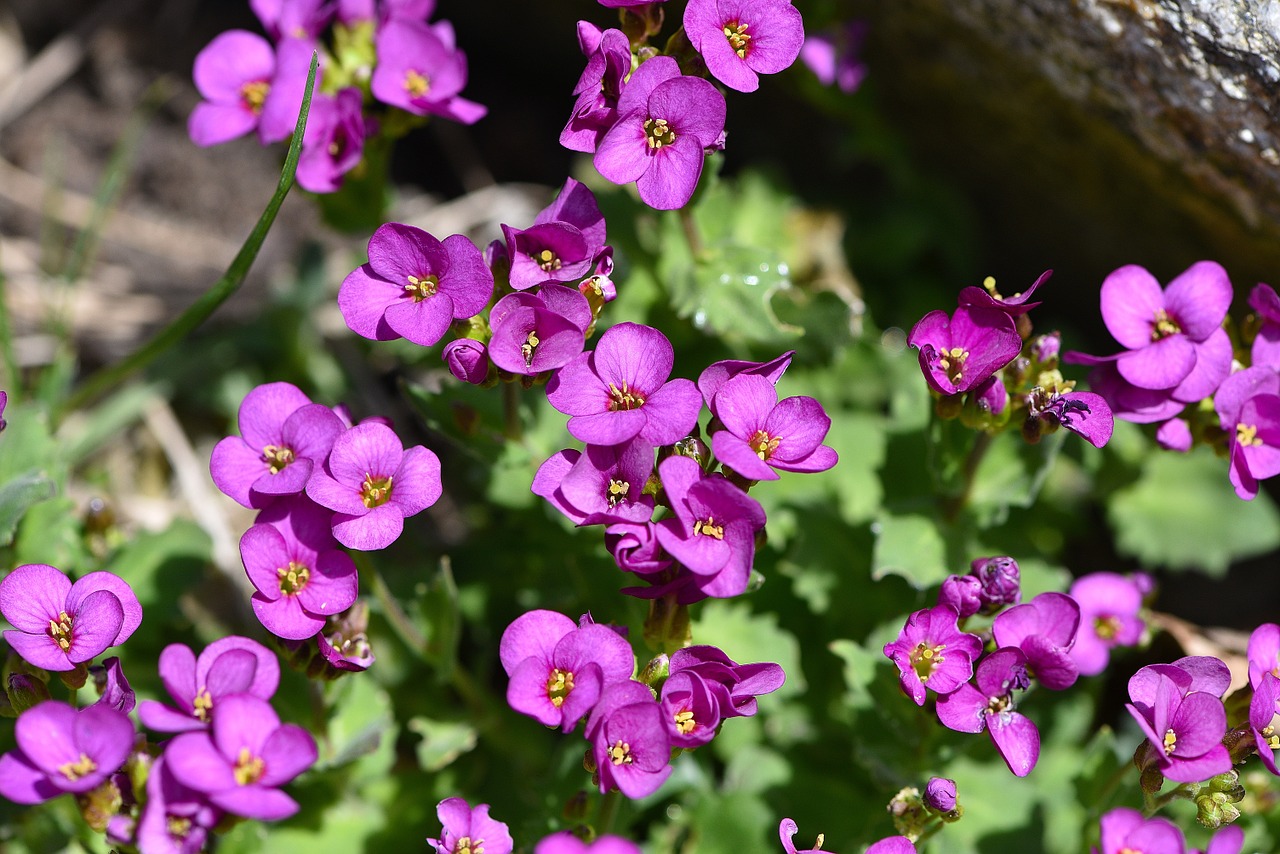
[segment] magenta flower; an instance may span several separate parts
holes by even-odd
[[[1277,735],[1277,719],[1280,714],[1280,679],[1268,672],[1263,675],[1252,696],[1249,709],[1249,723],[1255,739],[1255,743],[1258,754],[1266,768],[1274,775],[1280,775],[1275,759],[1275,751],[1280,748],[1280,735]]]
[[[246,507],[264,507],[277,497],[302,493],[313,471],[321,465],[344,427],[340,418],[329,408],[312,402],[301,390],[289,383],[277,382],[258,386],[245,396],[238,413],[239,437],[231,436],[218,441],[211,456],[210,471],[213,481],[222,492]]]
[[[332,96],[318,93],[313,97],[296,174],[299,186],[313,193],[328,193],[336,191],[342,184],[343,176],[362,161],[364,141],[367,131],[361,92],[357,87],[347,87]]]
[[[346,547],[365,551],[385,548],[399,537],[406,517],[413,516],[435,503],[442,493],[439,461],[434,453],[420,445],[404,449],[395,432],[383,424],[366,422],[355,426],[337,438],[324,469],[315,472],[307,485],[307,495],[317,503],[335,511],[332,528],[334,537]]]
[[[704,476],[697,462],[687,457],[671,456],[659,463],[659,474],[674,515],[660,521],[657,527],[658,540],[666,551],[698,577],[694,584],[701,595],[723,598],[739,595],[746,590],[754,557],[756,534],[765,527],[766,519],[763,507],[739,488],[721,476]],[[690,382],[690,391],[697,396]]]
[[[1265,674],[1269,673],[1280,678],[1280,625],[1273,623],[1266,623],[1258,626],[1251,634],[1247,648],[1250,684],[1255,690],[1260,684]]]
[[[1090,676],[1100,674],[1107,667],[1112,647],[1135,645],[1141,637],[1145,625],[1139,615],[1144,595],[1133,580],[1115,573],[1095,572],[1077,579],[1071,586],[1069,594],[1080,606],[1080,629],[1070,654],[1082,675]]]
[[[146,785],[146,802],[137,825],[136,844],[141,851],[160,854],[197,854],[205,848],[210,832],[223,816],[223,811],[214,806],[200,793],[178,782],[169,769],[165,759],[162,755],[151,764]]]
[[[982,641],[977,637],[959,630],[957,612],[949,606],[941,605],[918,611],[910,615],[897,640],[885,645],[883,652],[900,669],[900,684],[903,692],[919,706],[923,706],[926,696],[926,687],[940,694],[947,694],[965,684],[972,677],[974,662],[982,652]]]
[[[458,94],[468,81],[465,55],[454,46],[452,28],[445,23],[429,26],[423,22],[395,16],[380,29],[377,36],[377,61],[371,80],[371,92],[379,101],[417,115],[436,114],[466,124],[474,124],[488,112],[484,106],[463,98]]]
[[[306,541],[329,535],[330,514],[318,508],[311,512],[300,512],[291,518],[292,526],[306,525],[316,529],[313,536],[297,536],[289,526],[276,527],[270,524],[255,524],[246,531],[239,544],[242,560],[249,578],[256,590],[251,602],[255,613],[269,632],[286,639],[302,640],[312,637],[323,629],[327,617],[345,610],[354,603],[358,590],[358,579],[355,565],[349,556],[335,547],[316,549]]]
[[[1039,306],[1041,302],[1027,302],[1038,288],[1051,277],[1053,270],[1047,270],[1037,278],[1027,290],[1008,298],[1001,297],[995,290],[994,279],[987,279],[983,287],[969,286],[962,289],[958,297],[958,304],[977,307],[996,308],[1015,318],[1022,315]]]
[[[529,229],[520,230],[502,225],[510,262],[510,285],[518,291],[539,285],[573,282],[590,275],[598,257],[605,250],[606,224],[594,196],[586,186],[569,177],[552,204],[538,214]]]
[[[1080,606],[1069,596],[1054,591],[1037,595],[1031,602],[1015,606],[997,616],[992,627],[996,647],[1012,647],[1021,649],[1026,657],[1027,665],[1037,681],[1049,689],[1062,690],[1074,684],[1078,677],[1078,668],[1069,653],[1075,642],[1080,618]]]
[[[550,503],[578,525],[610,524],[621,522],[644,523],[650,521],[654,506],[653,498],[642,493],[653,470],[654,449],[638,438],[624,444],[609,446],[588,445],[585,451],[564,450],[550,458],[539,468],[532,485],[532,492],[547,499]]]
[[[675,60],[664,55],[647,60],[633,72],[618,102],[618,120],[600,141],[594,157],[594,164],[602,176],[617,184],[636,183],[640,198],[655,209],[675,209],[686,205],[696,188],[703,166],[705,149],[716,146],[723,132],[726,110],[724,98],[712,84],[701,78],[682,76]]]
[[[95,789],[122,766],[133,748],[134,728],[126,714],[108,706],[97,704],[78,710],[64,703],[49,700],[32,707],[19,716],[14,729],[17,748],[0,756],[0,795],[20,804],[37,804],[67,792],[79,794]]]
[[[316,636],[318,650],[334,675],[346,672],[358,672],[366,670],[377,660],[367,634],[369,609],[367,603],[358,600],[345,614],[330,618],[324,631]]]
[[[646,575],[650,575],[664,571],[672,565],[672,560],[662,550],[657,538],[656,527],[651,521],[641,524],[623,523],[611,525],[606,529],[605,544],[620,570]]]
[[[1213,399],[1222,430],[1227,434],[1230,457],[1230,480],[1240,498],[1250,500],[1257,495],[1259,481],[1280,474],[1280,376],[1269,367],[1255,366],[1233,374],[1223,381]]]
[[[2,417],[7,404],[8,396],[5,391],[0,391],[0,433],[4,430],[8,423]]]
[[[722,386],[730,379],[740,374],[765,376],[775,387],[789,366],[795,351],[788,351],[768,362],[759,363],[737,360],[726,360],[714,362],[701,372],[697,381],[697,386],[709,409],[714,407],[714,398]]]
[[[1237,825],[1220,827],[1212,836],[1203,854],[1238,854],[1242,851],[1244,844],[1244,829]],[[1201,854],[1203,853],[1195,850],[1192,854]]]
[[[440,838],[428,838],[427,842],[437,854],[510,854],[514,844],[506,824],[489,817],[489,804],[481,804],[472,809],[463,798],[453,797],[441,801],[437,807],[437,815],[443,826]]]
[[[709,686],[694,670],[687,669],[671,674],[663,684],[659,700],[661,704],[673,747],[692,749],[709,743],[715,735],[721,720],[718,703]]]
[[[563,367],[582,353],[586,330],[593,320],[591,307],[586,297],[576,289],[560,285],[545,285],[535,294],[525,292],[509,294],[498,301],[490,312],[489,321],[493,333],[489,343],[489,357],[498,368],[516,374],[530,376]]]
[[[917,854],[917,850],[914,844],[907,836],[892,836],[878,841],[869,846],[865,854]]]
[[[220,708],[222,699],[233,694],[249,693],[265,701],[273,696],[279,684],[280,668],[275,654],[257,642],[245,637],[229,636],[212,642],[196,657],[190,648],[183,644],[171,644],[162,651],[158,665],[159,674],[169,694],[177,704],[177,708],[152,700],[144,700],[139,706],[139,718],[146,727],[159,732],[174,733],[206,729]]]
[[[28,564],[17,567],[0,582],[0,613],[15,629],[3,632],[5,639],[17,654],[33,665],[51,671],[69,671],[91,660],[108,648],[124,643],[138,627],[142,618],[141,606],[129,585],[117,576],[105,571],[89,573],[73,584],[60,570],[45,564]]]
[[[519,617],[506,628],[500,642],[500,660],[510,679],[506,696],[512,708],[548,726],[560,726],[567,733],[590,711],[608,685],[629,680],[634,670],[634,655],[629,644],[610,627],[594,623],[579,627],[569,618],[553,611],[533,610]]]
[[[810,69],[824,86],[836,86],[846,94],[851,94],[859,88],[867,73],[867,66],[861,59],[862,47],[868,28],[864,21],[852,20],[841,26],[820,32],[806,34],[799,56],[800,61]]]
[[[955,781],[948,778],[932,777],[927,783],[923,797],[924,804],[927,808],[940,813],[951,813],[957,808],[957,789]]]
[[[1264,365],[1275,370],[1280,370],[1280,296],[1268,285],[1260,283],[1251,291],[1248,302],[1262,321],[1251,348],[1251,361],[1254,366]]]
[[[442,351],[442,357],[451,374],[458,380],[479,386],[488,379],[489,364],[488,351],[485,343],[469,338],[461,338],[448,343]]]
[[[717,459],[744,477],[753,480],[773,480],[779,477],[776,471],[815,472],[827,470],[837,463],[837,454],[823,443],[831,422],[820,403],[812,397],[796,396],[779,401],[775,385],[766,376],[743,374],[730,379],[717,391],[711,410],[726,428],[712,435],[712,449]]]
[[[804,28],[800,12],[792,6],[790,0],[690,0],[684,12],[683,25],[689,40],[701,55],[711,75],[730,88],[743,92],[754,92],[759,86],[758,75],[780,72],[794,63],[804,42]]]
[[[631,70],[632,58],[630,40],[621,30],[611,29],[601,33],[597,30],[583,43],[583,25],[588,22],[579,22],[580,42],[589,61],[572,93],[577,97],[570,119],[560,134],[560,143],[570,150],[594,154],[600,140],[616,121],[618,102]]]
[[[1095,393],[1070,391],[1066,392],[1050,391],[1037,387],[1027,395],[1027,409],[1028,419],[1039,419],[1051,424],[1063,427],[1079,435],[1095,447],[1101,448],[1110,440],[1114,427],[1114,419],[1112,411],[1103,397]]]
[[[534,854],[642,854],[640,847],[621,837],[610,835],[600,836],[589,844],[568,831],[559,831],[543,838],[535,847]]]
[[[612,327],[602,335],[595,350],[583,353],[564,366],[547,384],[547,398],[557,410],[571,416],[566,427],[574,437],[589,444],[608,445],[619,444],[637,437],[654,446],[670,445],[686,437],[695,425],[703,401],[692,381],[684,379],[668,380],[675,360],[672,345],[661,332],[651,327],[628,322]]]
[[[1138,810],[1118,806],[1101,817],[1101,851],[1094,849],[1095,854],[1124,854],[1137,851],[1146,854],[1185,854],[1185,841],[1180,830],[1168,820],[1156,816],[1146,820]]]
[[[755,715],[758,709],[757,697],[773,692],[785,683],[785,674],[780,665],[770,662],[739,664],[731,659],[719,648],[707,645],[697,645],[678,650],[670,656],[669,671],[671,677],[685,672],[699,676],[717,701],[719,718]]]
[[[1184,783],[1199,782],[1231,770],[1232,760],[1222,741],[1227,731],[1226,711],[1220,698],[1231,680],[1226,666],[1212,657],[1187,657],[1171,664],[1151,665],[1140,669],[1129,681],[1130,704],[1125,706],[1149,740],[1144,764],[1158,768],[1165,778]]]
[[[1021,595],[1020,582],[1020,569],[1016,561],[1010,556],[980,557],[971,561],[970,575],[980,582],[979,598],[982,606],[981,612],[988,615],[996,613],[1007,606],[1019,604]]]
[[[976,668],[974,684],[967,682],[954,691],[939,698],[936,713],[943,724],[954,731],[976,733],[986,730],[1012,773],[1020,777],[1028,775],[1038,760],[1040,739],[1038,730],[1034,723],[1015,710],[1013,691],[1026,689],[1030,685],[1026,657],[1020,649],[1012,647],[999,649],[983,658]]]
[[[493,294],[494,279],[477,247],[464,235],[453,235],[441,241],[417,227],[390,222],[376,229],[368,244],[369,261],[345,277],[337,301],[348,326],[359,335],[374,340],[391,340],[400,336],[424,347],[438,342],[455,319],[468,319],[481,311]]]
[[[820,834],[817,838],[815,848],[809,849],[797,850],[792,839],[798,831],[798,827],[792,818],[783,818],[779,826],[779,837],[785,854],[836,854],[828,849],[823,848],[824,836]]]
[[[604,793],[616,787],[628,798],[637,799],[653,794],[672,772],[670,742],[661,707],[647,686],[632,680],[606,685],[587,722],[586,735],[592,746],[592,755],[598,771],[600,792]]]
[[[324,0],[250,0],[249,5],[265,29],[273,39],[279,40],[283,38],[317,38],[328,23],[333,11]]]
[[[1091,364],[1096,366],[1089,376],[1090,387],[1104,398],[1115,417],[1135,423],[1153,423],[1166,421],[1179,415],[1186,405],[1173,397],[1169,390],[1153,390],[1140,388],[1129,383],[1121,377],[1114,363],[1099,360],[1076,353],[1069,353],[1064,357],[1067,362]]]
[[[979,386],[1016,357],[1021,350],[1022,340],[1011,317],[1005,312],[997,309],[960,305],[950,317],[942,310],[930,312],[915,325],[908,337],[908,344],[919,349],[919,361],[928,386],[940,394],[950,395],[968,391]]]
[[[236,138],[257,128],[261,137],[260,119],[276,73],[276,55],[272,45],[259,35],[243,30],[230,30],[219,35],[197,55],[194,67],[194,81],[203,99],[196,107],[189,118],[188,132],[193,142],[203,147],[219,144]]]
[[[318,754],[315,742],[306,730],[294,724],[282,724],[268,702],[250,694],[233,694],[223,698],[210,731],[183,732],[167,744],[164,756],[178,782],[207,796],[212,804],[236,815],[268,821],[286,818],[297,812],[298,803],[278,789],[316,762]]]
[[[982,606],[982,583],[974,576],[966,576],[950,575],[943,583],[940,590],[937,604],[949,606],[956,611],[959,619],[964,619],[978,613]]]
[[[95,665],[90,668],[90,674],[100,697],[93,705],[104,705],[126,714],[133,710],[136,704],[136,695],[125,676],[119,658],[114,656],[104,659],[102,665]]]

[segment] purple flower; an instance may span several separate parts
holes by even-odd
[[[620,522],[644,523],[649,521],[654,507],[652,496],[644,495],[643,490],[653,470],[654,449],[638,438],[624,444],[608,446],[588,445],[584,453],[566,449],[553,456],[539,468],[532,485],[532,492],[544,497],[577,525],[610,524]]]
[[[1101,448],[1110,440],[1114,427],[1112,411],[1103,397],[1095,393],[1086,392],[1047,390],[1038,386],[1027,395],[1027,407],[1028,419],[1038,419],[1067,429],[1078,434],[1095,447]]]
[[[313,97],[296,174],[298,183],[303,189],[317,193],[335,192],[342,184],[343,176],[361,162],[366,131],[366,124],[362,110],[362,96],[359,88],[347,87],[330,96],[319,93]]]
[[[807,34],[798,57],[826,87],[835,85],[844,93],[851,94],[859,88],[867,73],[867,67],[861,58],[862,47],[868,28],[866,22],[852,19],[841,26],[820,32]]]
[[[715,396],[728,380],[740,374],[765,376],[775,387],[789,366],[795,351],[788,351],[768,362],[759,363],[737,360],[726,360],[714,362],[699,375],[697,386],[708,407],[713,409]]]
[[[369,261],[345,277],[337,301],[348,326],[359,335],[374,340],[391,340],[400,336],[424,347],[437,343],[455,319],[468,319],[482,310],[493,294],[494,279],[477,247],[465,235],[451,235],[442,242],[419,228],[390,222],[376,229],[368,244]]]
[[[1233,374],[1223,381],[1214,397],[1214,404],[1220,420],[1220,426],[1227,435],[1230,457],[1230,480],[1240,498],[1250,501],[1258,493],[1258,481],[1280,474],[1280,375],[1268,367],[1256,366]]]
[[[1198,360],[1203,359],[1220,380],[1225,377],[1230,361],[1230,346],[1223,352],[1205,346],[1209,338],[1226,333],[1220,328],[1232,300],[1232,287],[1224,269],[1215,262],[1203,261],[1193,265],[1176,278],[1163,291],[1155,278],[1141,266],[1129,265],[1112,272],[1103,283],[1101,293],[1101,312],[1107,329],[1127,351],[1119,355],[1116,365],[1121,376],[1131,384],[1148,389],[1171,389],[1182,383],[1197,367]],[[1211,387],[1198,397],[1190,394],[1181,398],[1188,401],[1206,396],[1213,391]],[[1225,355],[1226,364],[1218,367]]]
[[[694,670],[686,669],[670,675],[663,685],[660,700],[673,747],[691,749],[707,744],[714,738],[720,721],[719,704],[706,682]]]
[[[322,464],[337,437],[344,429],[341,419],[328,407],[313,403],[293,384],[278,382],[258,386],[245,396],[238,413],[239,436],[224,437],[213,449],[210,466],[211,478],[222,492],[246,507],[264,507],[277,497],[302,493],[314,469]]]
[[[723,598],[739,595],[746,590],[754,557],[756,534],[765,527],[766,517],[763,508],[743,491],[721,476],[704,476],[698,463],[688,457],[672,456],[659,463],[659,474],[674,515],[660,521],[657,527],[658,539],[664,549],[696,576],[696,587],[702,595]]]
[[[1047,270],[1038,277],[1027,290],[1005,299],[995,289],[995,279],[987,278],[983,287],[969,286],[962,289],[958,297],[958,304],[998,309],[1016,318],[1039,306],[1041,302],[1027,302],[1039,286],[1049,279],[1053,270]]]
[[[910,615],[897,640],[885,645],[883,653],[899,667],[901,688],[917,705],[923,706],[926,696],[926,687],[940,694],[947,694],[965,684],[972,677],[974,661],[982,652],[982,643],[977,636],[959,631],[957,612],[948,606],[940,605],[933,608],[917,611]]]
[[[4,430],[8,423],[3,418],[3,413],[7,404],[8,396],[5,391],[0,391],[0,433]]]
[[[949,606],[957,612],[959,619],[964,619],[978,613],[982,606],[982,584],[977,577],[951,575],[942,584],[937,604]]]
[[[1078,669],[1069,652],[1075,642],[1080,618],[1080,607],[1070,596],[1054,592],[1047,592],[1037,596],[1029,603],[1014,606],[997,616],[992,627],[996,647],[1013,647],[1021,649],[1026,657],[1027,665],[1037,681],[1049,689],[1062,690],[1074,684],[1078,677]]]
[[[947,778],[933,777],[927,783],[923,798],[926,807],[941,813],[950,813],[957,809],[957,790],[955,781]]]
[[[416,514],[435,503],[442,493],[439,461],[434,453],[420,445],[404,449],[394,431],[380,423],[362,423],[343,433],[335,442],[324,470],[315,472],[307,485],[307,493],[314,501],[334,511],[332,533],[341,544],[357,550],[377,550],[387,547],[401,535],[405,518]]]
[[[520,230],[502,225],[511,265],[509,278],[511,286],[518,291],[539,285],[577,281],[589,275],[605,246],[606,226],[594,196],[586,186],[570,177],[551,206],[540,212],[529,229]]]
[[[918,348],[920,365],[929,386],[939,394],[950,395],[968,391],[980,385],[1015,358],[1021,350],[1022,342],[1013,320],[1006,312],[996,309],[961,305],[950,317],[942,310],[930,312],[914,326],[908,338],[908,344]]]
[[[674,351],[668,339],[655,328],[628,322],[612,327],[602,335],[595,350],[581,354],[562,368],[548,383],[547,398],[557,410],[571,416],[566,427],[574,437],[589,444],[610,445],[626,442],[637,436],[652,446],[670,445],[686,437],[696,424],[702,400],[693,382],[683,379],[668,380],[674,361]]]
[[[246,531],[239,544],[242,560],[249,578],[256,590],[251,601],[255,613],[268,631],[282,638],[300,640],[312,637],[324,627],[327,616],[346,610],[356,600],[358,583],[356,568],[350,557],[336,548],[336,541],[316,547],[309,543],[330,537],[330,514],[310,504],[311,510],[298,512],[290,517],[290,525],[255,524]],[[294,533],[297,527],[309,528],[310,532]]]
[[[608,550],[621,570],[646,575],[660,573],[672,565],[672,560],[662,550],[657,538],[656,525],[650,521],[642,524],[623,523],[611,525],[606,529],[605,543]]]
[[[204,850],[209,833],[223,816],[223,811],[215,807],[200,793],[180,783],[172,774],[162,755],[151,766],[146,785],[146,802],[138,823],[136,843],[140,850],[156,854],[196,854]]]
[[[1101,854],[1131,854],[1136,851],[1145,854],[1185,854],[1185,841],[1180,830],[1168,820],[1158,817],[1146,819],[1137,810],[1125,807],[1117,807],[1101,817]],[[1095,854],[1099,854],[1098,849],[1094,849]]]
[[[702,56],[711,74],[728,87],[743,92],[754,92],[759,86],[758,74],[778,73],[794,63],[804,42],[803,22],[800,12],[792,6],[790,0],[690,0],[684,12],[683,23],[689,40]]]
[[[775,385],[764,376],[744,374],[730,378],[717,392],[711,410],[726,428],[712,435],[712,450],[720,461],[744,477],[753,480],[773,480],[779,477],[775,470],[799,472],[815,472],[827,470],[836,464],[837,456],[834,450],[822,444],[831,422],[820,403],[812,397],[789,397],[779,402]]]
[[[359,600],[345,613],[328,620],[324,631],[316,636],[319,653],[326,662],[333,676],[348,672],[358,672],[366,670],[377,660],[367,635],[369,609],[367,603]]]
[[[1265,623],[1257,627],[1251,634],[1247,648],[1250,685],[1255,689],[1260,685],[1265,674],[1280,677],[1280,625],[1273,623]]]
[[[917,854],[917,850],[914,844],[907,836],[893,836],[880,840],[868,847],[866,854]]]
[[[320,92],[324,73],[324,62],[325,52],[311,38],[289,37],[281,41],[276,48],[276,71],[262,108],[258,129],[260,139],[264,144],[287,140],[294,133],[306,91],[306,84],[313,56],[318,50],[320,58],[313,91]]]
[[[282,723],[268,702],[250,694],[233,694],[223,698],[210,732],[200,731],[180,734],[166,745],[164,756],[178,782],[206,795],[215,806],[240,816],[270,821],[289,817],[298,811],[298,803],[278,789],[315,763],[318,755],[316,745],[310,734],[300,726]]]
[[[1215,832],[1203,854],[1240,854],[1244,844],[1244,830],[1235,824],[1231,826],[1224,826]],[[1192,854],[1202,854],[1198,850]]]
[[[136,696],[125,676],[118,657],[113,656],[104,660],[101,666],[95,665],[89,669],[100,699],[93,705],[104,705],[126,714],[132,711],[136,704]]]
[[[197,55],[194,67],[194,81],[203,99],[196,107],[189,118],[188,132],[193,142],[203,147],[226,142],[258,128],[266,99],[271,91],[276,69],[276,56],[272,45],[259,35],[243,30],[230,30],[219,35]]]
[[[555,612],[535,609],[519,617],[506,628],[500,642],[500,659],[510,679],[506,698],[512,708],[548,726],[561,726],[566,733],[592,708],[609,684],[629,680],[634,670],[634,656],[629,644],[609,626],[592,624],[579,628],[570,618]]]
[[[461,338],[451,342],[444,347],[442,357],[452,375],[461,381],[476,385],[484,383],[488,378],[489,361],[487,348],[484,343],[470,338]]]
[[[599,787],[602,794],[615,787],[628,798],[639,799],[654,793],[671,773],[671,746],[661,707],[648,687],[638,682],[629,680],[610,684],[605,688],[591,713],[586,730],[599,777]]]
[[[250,6],[268,33],[276,40],[283,38],[316,38],[326,26],[332,13],[323,0],[250,0]]]
[[[768,662],[747,664],[737,664],[716,646],[700,645],[679,649],[670,656],[669,671],[671,676],[686,672],[698,675],[708,687],[719,708],[719,717],[724,719],[740,716],[753,716],[758,710],[757,697],[775,691],[785,683],[785,674],[780,665]]]
[[[592,44],[583,46],[588,62],[573,92],[577,98],[570,118],[560,136],[560,143],[570,150],[594,154],[600,140],[616,121],[618,101],[626,84],[626,77],[631,71],[632,58],[630,40],[621,30],[611,29],[601,33],[597,30]],[[582,27],[586,22],[579,22],[580,36]]]
[[[1227,731],[1226,713],[1220,698],[1231,679],[1225,665],[1209,657],[1187,657],[1171,664],[1150,665],[1139,670],[1129,681],[1130,704],[1125,705],[1148,739],[1148,749],[1145,764],[1156,767],[1166,778],[1183,783],[1199,782],[1232,769],[1231,758],[1222,740]]]
[[[427,842],[437,854],[511,854],[513,843],[506,824],[489,817],[489,804],[481,804],[472,809],[463,798],[453,797],[441,801],[437,807],[437,815],[443,826],[440,838],[428,838]]]
[[[568,831],[559,831],[543,838],[535,847],[534,854],[642,854],[641,849],[633,843],[618,836],[608,835],[599,837],[590,843],[585,842]]]
[[[1251,291],[1248,302],[1260,318],[1261,324],[1251,348],[1251,361],[1254,366],[1262,365],[1280,371],[1280,296],[1268,285],[1260,283]]]
[[[1273,775],[1280,775],[1275,759],[1275,751],[1280,748],[1280,738],[1277,734],[1277,717],[1280,713],[1280,679],[1268,672],[1263,675],[1252,696],[1249,709],[1249,723],[1254,735],[1257,752],[1263,763]]]
[[[159,732],[182,732],[206,729],[220,709],[222,699],[233,694],[249,693],[265,701],[273,696],[278,686],[280,673],[278,660],[270,650],[249,638],[229,636],[210,643],[197,658],[188,646],[172,643],[161,652],[158,665],[159,674],[169,694],[177,702],[177,708],[152,700],[144,700],[139,707],[139,718],[146,727]]]
[[[498,368],[516,374],[530,376],[561,368],[583,352],[586,330],[593,320],[592,311],[587,298],[574,288],[558,285],[545,285],[535,294],[521,292],[509,294],[498,301],[490,312],[489,322],[493,333],[489,343],[489,357]]]
[[[938,700],[937,713],[942,723],[955,731],[976,733],[986,729],[1014,776],[1025,777],[1035,766],[1039,753],[1039,733],[1034,723],[1015,710],[1013,691],[1026,689],[1030,685],[1025,654],[1018,648],[1001,648],[983,658],[976,668],[974,684],[966,683]]]
[[[5,639],[17,654],[33,665],[51,671],[69,671],[92,659],[109,647],[123,644],[138,627],[142,618],[141,606],[129,585],[117,576],[105,571],[89,573],[73,584],[60,570],[45,564],[28,564],[17,567],[0,582],[0,613],[14,628],[3,633]]]
[[[1104,362],[1076,353],[1068,353],[1064,358],[1069,362],[1097,365],[1089,377],[1090,386],[1106,400],[1115,417],[1135,423],[1152,423],[1165,421],[1180,414],[1185,407],[1184,403],[1175,399],[1168,390],[1152,390],[1140,388],[1129,383],[1121,377],[1114,363]]]
[[[20,804],[38,804],[67,792],[85,793],[100,785],[123,765],[133,747],[135,729],[126,714],[108,706],[97,704],[78,710],[64,703],[50,700],[36,705],[19,716],[13,733],[18,747],[0,757],[0,795]]]
[[[979,593],[983,614],[994,614],[1006,606],[1019,604],[1020,598],[1020,572],[1017,562],[1010,556],[994,556],[972,560],[970,574],[980,582],[981,588]]]
[[[1194,440],[1188,420],[1181,418],[1172,418],[1165,422],[1157,429],[1156,436],[1157,443],[1162,449],[1183,453],[1187,452],[1192,448]]]
[[[452,28],[445,24],[431,26],[419,21],[394,18],[379,30],[377,38],[377,62],[371,80],[372,93],[379,101],[417,115],[436,114],[466,124],[474,124],[488,112],[484,106],[458,96],[467,81],[466,57],[453,44]]]
[[[1071,586],[1069,594],[1078,604],[1080,609],[1080,630],[1070,654],[1082,675],[1090,676],[1100,674],[1109,663],[1110,650],[1117,646],[1132,646],[1138,642],[1144,629],[1144,623],[1138,615],[1142,606],[1143,594],[1133,580],[1115,573],[1097,572],[1079,578]]]
[[[779,837],[784,850],[785,854],[834,854],[834,852],[823,848],[824,837],[821,833],[817,838],[814,848],[810,849],[796,850],[793,838],[798,831],[798,827],[792,818],[783,818],[779,826]]]
[[[696,187],[703,167],[704,150],[717,144],[723,131],[726,109],[724,97],[707,81],[702,78],[682,76],[675,60],[665,56],[658,56],[644,62],[634,71],[618,102],[618,120],[600,141],[594,157],[594,164],[603,177],[618,184],[635,182],[641,199],[655,209],[677,209],[687,204]]]

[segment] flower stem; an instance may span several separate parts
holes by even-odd
[[[966,505],[972,493],[977,471],[992,443],[992,434],[980,431],[976,435],[964,462],[960,475],[959,490],[943,498],[943,515],[947,522],[954,522]]]
[[[611,832],[617,816],[622,800],[621,793],[617,790],[611,790],[605,794],[601,800],[594,827],[597,836],[602,836]]]
[[[428,644],[422,634],[412,622],[396,600],[381,574],[365,553],[357,551],[352,555],[362,575],[369,579],[375,596],[382,605],[385,616],[398,637],[420,658],[426,658]]]
[[[677,210],[684,235],[694,260],[697,261],[704,252],[704,245],[696,222],[688,205]]]
[[[503,383],[503,400],[504,434],[507,438],[513,441],[519,441],[522,437],[523,432],[520,416],[520,386],[515,382]]]

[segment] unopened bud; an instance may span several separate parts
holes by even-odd
[[[643,669],[638,677],[638,681],[655,688],[661,683],[665,681],[669,674],[670,661],[668,655],[663,653],[650,660]]]
[[[7,690],[9,700],[15,713],[20,714],[39,703],[50,699],[50,692],[44,682],[30,674],[22,673],[14,673],[9,676]]]
[[[917,839],[923,831],[930,818],[918,789],[914,787],[905,787],[893,797],[886,808],[892,817],[895,830],[901,835],[913,840]]]
[[[957,789],[955,781],[947,778],[933,777],[928,781],[923,798],[924,805],[927,809],[943,815],[944,819],[949,815],[958,811]]]
[[[1010,556],[994,556],[974,560],[971,564],[971,575],[977,579],[981,586],[979,596],[984,614],[993,614],[1007,606],[1019,604],[1020,598],[1020,572],[1017,562]]]
[[[963,394],[942,396],[935,401],[935,411],[938,417],[943,420],[952,420],[960,416],[963,409]]]

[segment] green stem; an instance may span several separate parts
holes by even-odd
[[[977,471],[993,440],[992,433],[978,432],[965,460],[960,477],[960,489],[943,500],[943,515],[947,522],[954,522],[966,505],[971,495]]]
[[[622,801],[621,793],[615,789],[606,793],[601,800],[594,827],[597,836],[602,836],[610,833],[616,820]]]
[[[312,88],[317,71],[318,55],[313,54],[301,108],[286,160],[275,192],[255,227],[223,276],[190,307],[137,351],[119,362],[104,367],[87,378],[81,385],[55,412],[55,423],[68,413],[120,383],[133,373],[145,367],[172,346],[185,339],[231,296],[239,289],[258,253],[294,180],[311,101]]]
[[[684,235],[694,260],[696,261],[703,255],[704,247],[697,224],[689,207],[685,206],[678,210],[678,214]]]
[[[515,382],[503,383],[503,400],[504,434],[508,439],[515,441],[521,440],[523,433],[520,415],[520,386]]]
[[[4,374],[0,379],[4,388],[11,397],[18,396],[20,379],[16,353],[13,345],[12,330],[9,317],[7,295],[7,280],[3,271],[3,264],[0,262],[0,362],[3,366]]]
[[[420,658],[426,658],[427,643],[422,634],[412,622],[396,600],[380,572],[364,552],[354,552],[353,557],[361,574],[370,580],[375,596],[382,605],[385,615],[398,637]]]
[[[327,683],[320,680],[313,679],[308,682],[311,717],[312,715],[312,733],[318,737],[325,745],[325,754],[329,753],[329,734],[328,729],[329,717],[325,695]]]

